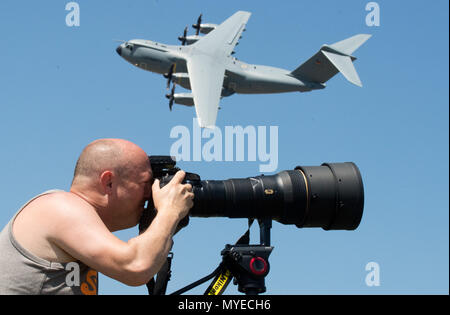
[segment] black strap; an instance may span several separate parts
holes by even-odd
[[[248,245],[250,242],[250,229],[254,221],[254,219],[249,219],[248,222],[248,228],[246,232],[242,235],[236,243],[236,245]]]
[[[146,285],[148,290],[148,294],[151,295],[153,295],[155,283],[155,281],[153,277]]]
[[[166,262],[164,264],[161,268],[159,272],[157,273],[156,280],[153,278],[147,283],[147,287],[149,295],[165,295],[167,287],[168,281],[170,281],[171,275],[171,264],[173,257],[173,253],[171,252],[167,258]]]

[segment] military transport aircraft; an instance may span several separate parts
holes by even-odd
[[[202,23],[202,14],[193,26],[196,31],[196,35],[187,36],[188,27],[179,38],[182,45],[178,46],[159,43],[147,40],[136,39],[123,42],[116,50],[118,54],[133,65],[145,70],[162,74],[167,80],[167,89],[173,81],[172,93],[165,95],[169,100],[169,107],[171,111],[173,103],[189,106],[195,106],[197,116],[200,127],[207,127],[211,128],[215,126],[220,99],[236,93],[247,94],[257,94],[291,92],[297,91],[302,92],[326,88],[325,83],[340,71],[346,79],[357,86],[363,86],[353,65],[355,57],[351,54],[372,36],[360,34],[330,45],[323,45],[317,53],[293,71],[261,65],[248,64],[233,57],[234,49],[245,30],[246,24],[252,13],[240,11],[230,17],[220,25]],[[175,83],[193,92],[191,93],[175,93]],[[200,32],[206,35],[199,36]]]

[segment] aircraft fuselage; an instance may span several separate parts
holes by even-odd
[[[243,94],[264,94],[290,92],[304,92],[326,87],[321,84],[312,83],[293,76],[290,71],[284,69],[260,65],[249,64],[239,60],[231,56],[226,57],[225,76],[223,84],[224,91],[221,95],[226,96],[236,93]],[[164,74],[168,72],[170,67],[175,64],[173,81],[187,89],[191,89],[190,85],[185,56],[191,48],[188,46],[177,46],[167,45],[147,40],[132,40],[120,45],[116,50],[120,56],[132,64],[142,69],[160,74]]]

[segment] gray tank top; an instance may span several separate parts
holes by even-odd
[[[13,222],[22,209],[32,201],[43,195],[55,192],[58,190],[51,190],[37,196],[30,200],[19,210],[5,227],[0,234],[0,295],[23,294],[39,295],[37,294],[68,295],[84,294],[87,295],[96,295],[98,292],[98,274],[96,270],[91,269],[80,261],[65,263],[52,262],[35,256],[20,245],[15,238],[12,231]]]

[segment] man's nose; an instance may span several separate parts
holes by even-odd
[[[119,55],[120,57],[122,52],[122,47],[120,46],[118,46],[116,50],[116,51]]]

